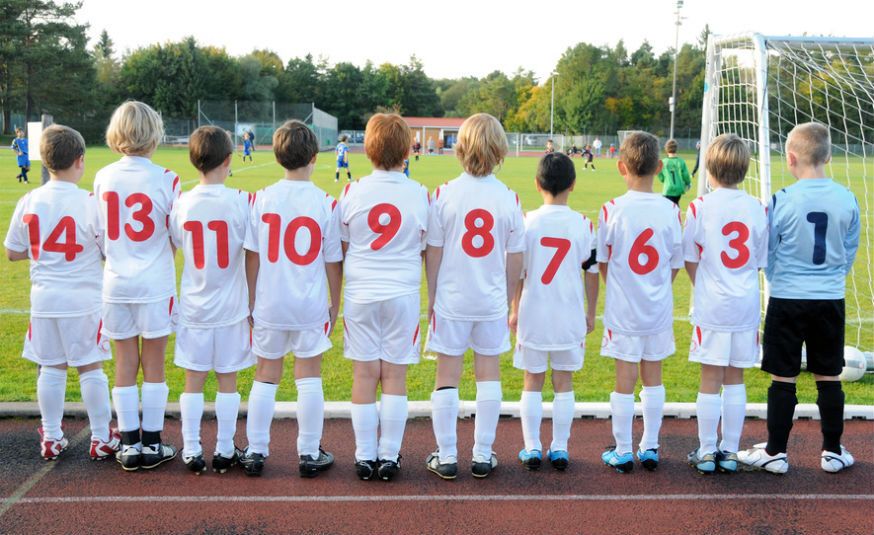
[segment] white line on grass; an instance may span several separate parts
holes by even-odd
[[[234,176],[229,176],[229,178],[233,178],[238,174],[247,171],[271,165],[276,162],[272,162],[270,163],[266,163],[255,165],[247,166],[236,170]],[[182,182],[181,186],[185,186],[199,182],[199,178]],[[233,166],[232,169],[233,172]]]

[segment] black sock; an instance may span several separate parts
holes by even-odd
[[[142,443],[145,445],[149,445],[160,444],[161,440],[160,431],[148,431],[142,430]]]
[[[841,454],[841,438],[844,426],[844,411],[845,397],[840,381],[816,381],[818,393],[817,402],[821,420],[821,430],[823,437],[823,450],[837,454]]]
[[[22,169],[22,175],[24,182],[26,182],[28,181],[27,170],[23,168]]]
[[[127,445],[133,445],[141,442],[140,435],[140,428],[132,431],[125,431],[121,432],[122,440],[122,444]]]
[[[795,407],[797,403],[796,390],[796,385],[792,383],[773,381],[768,389],[767,420],[768,438],[766,453],[773,455],[786,452],[789,435],[793,425],[793,418]]]
[[[351,172],[347,171],[347,176],[348,180],[352,180]]]
[[[335,172],[335,180],[339,180],[339,174],[340,174],[339,172]]]

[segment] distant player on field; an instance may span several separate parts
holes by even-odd
[[[344,134],[339,137],[339,141],[335,149],[336,155],[336,161],[335,182],[339,182],[340,170],[346,168],[347,181],[351,182],[352,179],[350,170],[348,152],[349,154],[349,148],[346,142],[348,137]]]
[[[29,148],[28,139],[26,138],[22,129],[16,127],[15,131],[16,137],[14,138],[10,147],[16,154],[17,162],[20,172],[16,177],[20,183],[23,182],[28,184],[28,179],[27,174],[30,170]]]
[[[628,187],[627,193],[604,204],[600,212],[597,259],[606,285],[606,296],[601,354],[615,359],[616,389],[610,396],[613,436],[617,444],[603,453],[601,460],[621,473],[633,470],[632,439],[632,424],[634,417],[634,394],[639,368],[643,386],[640,396],[643,410],[644,432],[636,455],[646,470],[655,470],[659,462],[659,436],[665,401],[661,361],[674,353],[672,280],[683,265],[681,217],[678,207],[652,191],[653,179],[660,169],[658,140],[647,132],[634,132],[623,140],[618,168]]]
[[[546,154],[550,154],[555,152],[554,144],[552,139],[548,139],[546,143],[546,147],[545,152]]]
[[[243,152],[242,161],[245,162],[248,157],[251,164],[253,162],[254,142],[252,135],[248,132],[243,133]]]
[[[839,376],[844,365],[845,308],[846,278],[852,267],[859,246],[860,226],[860,208],[853,193],[827,177],[825,167],[831,159],[831,141],[828,127],[819,123],[805,123],[797,126],[790,132],[786,143],[787,167],[797,182],[774,193],[769,206],[770,231],[768,263],[766,273],[771,288],[764,326],[762,371],[772,374],[772,383],[768,390],[768,441],[738,454],[739,460],[748,466],[779,474],[788,472],[787,445],[797,402],[796,381],[800,372],[802,345],[806,346],[808,371],[814,375],[823,436],[821,466],[825,472],[837,472],[854,465],[854,458],[841,443],[845,398]]]
[[[585,336],[594,329],[598,290],[598,265],[596,261],[596,239],[593,224],[587,217],[570,209],[566,203],[575,183],[575,168],[570,158],[560,153],[543,156],[538,167],[535,184],[544,201],[543,206],[525,215],[526,251],[524,255],[523,278],[516,293],[510,317],[510,327],[518,332],[513,366],[525,371],[520,407],[524,447],[519,454],[520,462],[530,470],[539,469],[543,458],[540,431],[542,416],[542,393],[547,367],[551,366],[554,395],[552,424],[552,442],[546,456],[553,468],[564,471],[569,463],[568,444],[574,412],[573,372],[582,369],[585,352]],[[585,273],[585,286],[580,275],[581,268]]]
[[[582,152],[582,156],[585,160],[584,164],[584,168],[587,169],[591,166],[591,169],[594,173],[595,169],[595,165],[593,161],[593,154],[592,149],[590,145],[586,145]]]
[[[750,154],[745,142],[736,135],[724,134],[714,139],[708,150],[706,161],[712,192],[691,202],[687,210],[683,243],[686,269],[694,286],[693,328],[689,361],[701,363],[701,382],[696,404],[699,446],[688,455],[688,463],[702,473],[737,472],[737,452],[745,417],[746,395],[743,370],[754,365],[759,354],[760,294],[758,271],[767,265],[768,222],[765,208],[758,200],[738,189],[748,170]],[[717,430],[722,419],[722,441],[717,448]]]
[[[691,188],[691,178],[685,161],[677,156],[678,145],[676,141],[672,139],[666,142],[665,146],[665,150],[667,157],[662,160],[662,169],[658,174],[659,181],[663,183],[663,195],[675,204],[679,205],[679,201],[683,194]]]

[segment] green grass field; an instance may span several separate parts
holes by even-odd
[[[0,266],[0,279],[7,281],[0,288],[0,401],[23,401],[36,399],[36,366],[20,357],[24,334],[28,325],[29,289],[27,262],[11,263],[4,261]],[[687,361],[691,328],[686,318],[690,301],[690,282],[682,272],[674,283],[676,354],[664,363],[664,380],[670,401],[695,401],[698,383],[699,367]],[[570,205],[595,220],[600,204],[624,192],[624,184],[611,160],[597,160],[598,171],[582,170],[581,160],[577,159],[579,177]],[[606,401],[613,387],[613,363],[598,354],[603,326],[599,323],[587,340],[586,366],[576,377],[577,399],[583,401]],[[336,329],[333,337],[334,347],[327,355],[323,365],[325,395],[329,400],[347,400],[351,390],[351,363],[342,357],[341,329]],[[255,152],[255,163],[240,164],[237,159],[228,186],[254,191],[271,184],[283,175],[269,152]],[[497,176],[518,192],[525,210],[536,208],[541,202],[533,184],[537,160],[533,158],[509,158]],[[0,169],[3,175],[0,187],[0,231],[4,237],[16,202],[30,186],[19,185],[14,178],[17,172],[12,151],[0,151]],[[412,163],[412,177],[433,189],[437,185],[458,175],[461,169],[453,156],[433,156]],[[156,162],[179,173],[185,190],[196,184],[196,175],[188,160],[186,149],[162,147],[154,157]],[[409,399],[427,399],[433,386],[435,362],[426,358],[409,372]],[[513,369],[511,354],[502,355],[504,399],[517,401],[522,385],[522,372]],[[333,154],[320,155],[314,179],[316,185],[337,196],[342,185],[333,182]],[[87,172],[81,186],[90,190],[94,173],[117,157],[104,147],[90,148],[86,156]],[[848,403],[874,404],[874,375],[869,374],[862,381],[845,385]],[[750,402],[764,402],[769,381],[764,373],[754,369],[746,375]],[[177,400],[183,385],[183,371],[173,366],[173,340],[172,336],[167,351],[167,368],[172,400]],[[864,347],[874,347],[871,322],[848,326],[848,344],[861,335]],[[370,172],[370,165],[362,154],[355,153],[350,156],[353,176],[360,177]],[[803,377],[799,390],[800,402],[815,401],[815,388],[811,377]],[[468,365],[461,395],[463,399],[475,399],[475,388],[472,366]],[[852,310],[852,301],[848,301],[848,317],[872,318],[869,295],[862,310]],[[280,388],[279,400],[293,400],[296,394],[289,375]],[[79,400],[78,381],[75,373],[71,373],[67,391],[68,400]],[[253,370],[241,372],[239,388],[245,398],[251,385]],[[871,261],[865,250],[860,252],[857,267]],[[38,162],[34,162],[32,176],[38,184],[40,174]],[[215,382],[207,383],[207,400],[215,393]],[[182,258],[177,254],[177,274],[181,276]],[[694,164],[694,155],[687,155],[689,165]],[[860,189],[856,192],[860,199],[867,193]],[[682,202],[684,208],[691,195]],[[603,304],[603,287],[599,312]]]

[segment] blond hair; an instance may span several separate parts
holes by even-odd
[[[496,167],[502,163],[509,149],[505,133],[499,121],[494,117],[485,113],[478,113],[465,120],[461,126],[455,148],[455,153],[465,171],[471,175],[478,177],[490,175]]]
[[[708,147],[705,158],[707,172],[718,183],[725,186],[733,186],[742,183],[749,168],[750,156],[750,151],[745,141],[735,134],[722,134],[714,139]]]
[[[828,127],[818,122],[807,122],[795,126],[788,135],[786,146],[786,151],[795,153],[802,165],[817,166],[826,164],[831,158],[831,146],[830,133]]]
[[[54,173],[68,169],[85,153],[85,141],[79,132],[69,127],[58,124],[54,124],[43,130],[40,145],[40,153],[45,167]]]
[[[127,101],[122,104],[114,111],[106,132],[106,141],[109,148],[114,152],[126,155],[137,156],[148,156],[156,150],[164,135],[164,129],[163,122],[159,114],[147,104],[137,101]]]
[[[649,133],[641,131],[630,132],[623,141],[620,147],[620,159],[626,166],[628,173],[637,177],[651,177],[655,175],[660,161],[658,139],[653,135]]]
[[[389,114],[377,113],[371,117],[367,123],[365,133],[365,151],[368,158],[376,168],[388,170],[403,165],[408,155],[412,138],[411,132],[406,122],[397,114]]]

